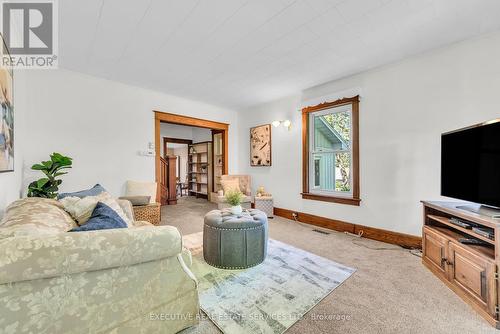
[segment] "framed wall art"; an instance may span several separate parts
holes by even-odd
[[[271,124],[267,124],[265,125],[258,126],[250,129],[250,162],[251,166],[271,166],[272,162],[271,134]]]
[[[5,172],[10,172],[14,171],[14,116],[13,93],[13,70],[0,64],[0,173]],[[6,55],[10,57],[9,51],[2,36],[0,35],[2,46],[1,48],[2,56]]]

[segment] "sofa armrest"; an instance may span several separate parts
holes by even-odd
[[[175,227],[170,226],[148,227],[150,226],[94,231],[61,233],[57,235],[47,236],[27,236],[6,238],[0,240],[0,284],[59,276],[131,265],[176,256],[182,252],[182,239],[180,233]]]
[[[147,221],[134,221],[135,228],[136,227],[141,227],[146,226],[152,227],[156,226]]]

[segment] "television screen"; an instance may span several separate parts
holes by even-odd
[[[442,135],[441,152],[441,195],[495,207],[500,207],[500,122],[489,122],[485,124],[447,133]]]

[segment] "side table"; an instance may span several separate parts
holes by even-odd
[[[138,206],[133,206],[134,218],[137,221],[147,221],[154,225],[159,225],[161,221],[161,207],[160,203],[153,203],[148,205]]]
[[[255,209],[262,211],[266,214],[268,218],[273,218],[274,216],[274,210],[273,197],[271,196],[256,196],[255,195],[254,200]]]

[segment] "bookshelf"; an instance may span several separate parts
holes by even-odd
[[[212,146],[211,142],[200,142],[189,145],[188,152],[188,169],[189,191],[189,196],[195,196],[198,198],[203,198],[208,199],[208,195],[211,190],[211,169],[212,163],[211,146]]]

